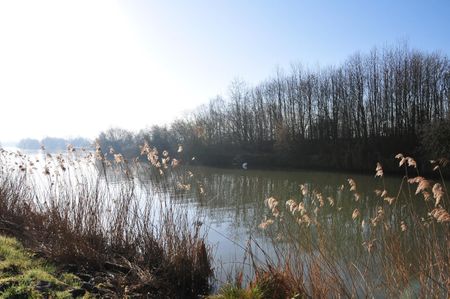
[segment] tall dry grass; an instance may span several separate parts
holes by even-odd
[[[121,296],[133,294],[174,298],[194,298],[209,291],[212,272],[209,247],[204,243],[204,236],[199,226],[189,222],[185,212],[176,208],[169,198],[163,196],[161,191],[172,183],[167,177],[175,175],[180,162],[165,151],[160,153],[146,143],[142,148],[140,159],[149,163],[140,163],[138,158],[129,162],[112,149],[104,152],[98,145],[94,153],[69,146],[67,153],[54,155],[43,151],[37,156],[30,156],[17,152],[0,151],[0,231],[18,238],[33,250],[59,265],[64,265],[74,270],[92,273],[112,271],[122,272],[115,291]]]
[[[413,158],[400,155],[395,156],[405,173],[397,190],[387,190],[382,166],[379,162],[375,168],[375,178],[380,186],[374,191],[376,200],[369,200],[358,188],[358,182],[351,178],[336,190],[317,190],[306,184],[299,186],[299,200],[293,199],[283,202],[274,197],[266,199],[267,217],[258,227],[271,239],[276,254],[266,254],[265,260],[257,259],[251,249],[247,252],[255,273],[249,284],[242,286],[242,272],[237,274],[236,282],[231,286],[234,291],[230,292],[230,285],[224,288],[217,298],[237,298],[229,294],[244,294],[246,298],[398,298],[445,298],[449,297],[450,277],[450,232],[449,195],[441,169],[449,163],[445,158],[430,162],[437,174],[434,180],[422,177]],[[256,242],[252,248],[260,246]]]

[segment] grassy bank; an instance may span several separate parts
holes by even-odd
[[[82,280],[78,277],[72,274],[62,272],[58,273],[55,268],[44,261],[36,257],[31,253],[25,250],[22,245],[16,239],[3,236],[0,236],[0,297],[3,298],[70,298],[77,297],[92,298],[91,294],[85,290],[81,288]]]

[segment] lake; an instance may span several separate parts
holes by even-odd
[[[263,230],[259,227],[262,222],[271,217],[271,212],[264,200],[270,197],[275,197],[279,202],[279,207],[284,206],[286,201],[293,199],[298,202],[302,200],[307,204],[315,199],[313,194],[320,192],[326,201],[321,217],[332,217],[334,226],[346,227],[353,224],[352,214],[356,206],[361,212],[361,218],[367,223],[377,214],[377,207],[387,204],[374,190],[387,190],[388,194],[396,196],[402,181],[401,177],[385,177],[384,182],[379,178],[372,176],[333,172],[301,171],[272,171],[233,169],[222,169],[203,167],[194,167],[189,169],[195,179],[193,185],[200,185],[204,190],[203,195],[194,188],[187,192],[172,197],[180,199],[177,204],[184,207],[190,214],[200,218],[207,233],[208,244],[213,245],[214,251],[216,273],[219,285],[225,281],[233,270],[241,270],[250,275],[251,270],[245,257],[250,238],[254,255],[263,262],[267,256],[276,259],[277,255],[273,246],[274,241],[278,247],[283,245],[284,240],[277,235],[276,228]],[[354,192],[349,190],[348,178],[353,178],[356,183],[359,200],[355,199]],[[355,232],[358,236],[354,242],[362,242],[369,233],[367,227],[361,231]],[[303,196],[300,185],[309,190]],[[401,214],[401,205],[399,205],[399,214]],[[343,235],[349,233],[343,229]],[[329,203],[333,200],[333,206]],[[297,223],[291,223],[294,227]]]
[[[122,173],[129,168],[114,162],[106,173],[91,160],[87,164],[78,162],[86,152],[73,154],[64,162],[65,156],[54,159],[41,152],[28,152],[29,158],[19,157],[24,161],[34,161],[33,167],[26,166],[31,170],[27,177],[37,193],[52,189],[54,177],[74,182],[83,177],[94,184],[98,174],[107,183],[101,193],[105,201],[113,201],[121,197],[121,191],[139,200],[144,208],[149,201],[163,203],[169,201],[177,207],[177,211],[186,214],[189,221],[200,225],[212,249],[217,288],[227,281],[239,270],[245,274],[244,281],[249,281],[253,275],[252,262],[264,264],[269,259],[274,264],[282,264],[291,261],[291,254],[297,252],[302,260],[316,256],[323,244],[327,244],[327,253],[332,255],[334,264],[351,264],[358,268],[365,263],[371,267],[364,275],[376,282],[381,279],[378,275],[377,260],[373,257],[369,262],[367,253],[378,238],[384,237],[382,230],[405,232],[400,235],[401,241],[416,244],[406,228],[413,228],[418,219],[430,219],[428,212],[433,205],[417,199],[422,195],[414,195],[416,186],[408,183],[401,176],[381,177],[334,172],[302,171],[267,171],[247,169],[222,169],[203,167],[184,167],[168,168],[163,175],[153,171],[148,163],[132,163],[131,176]],[[42,171],[38,170],[46,165],[54,170],[51,178],[42,179]],[[152,209],[157,218],[157,210],[165,205],[153,204]],[[63,163],[69,163],[73,169],[61,171]],[[384,227],[377,226],[377,219],[382,216]],[[342,270],[341,276],[346,277],[352,274],[347,270]],[[7,167],[17,167],[12,159]],[[130,178],[134,187],[127,189],[122,186],[130,186]],[[105,210],[114,205],[105,204]],[[44,194],[35,198],[48,198]],[[49,189],[40,185],[50,184]],[[306,273],[312,269],[301,269]],[[324,241],[323,231],[328,240]],[[292,212],[293,208],[303,207]],[[411,178],[417,174],[408,174]],[[116,186],[119,193],[113,191]],[[415,212],[411,214],[411,205]]]

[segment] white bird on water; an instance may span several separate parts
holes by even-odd
[[[247,166],[248,164],[249,163],[245,162],[242,164],[242,168],[245,170],[247,170]]]

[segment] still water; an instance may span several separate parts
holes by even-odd
[[[327,200],[322,217],[330,217],[338,226],[347,227],[353,224],[352,214],[356,206],[361,212],[361,218],[367,221],[376,214],[377,206],[386,204],[373,190],[386,190],[392,196],[398,195],[402,177],[385,177],[384,181],[373,176],[333,172],[299,171],[271,171],[232,169],[222,169],[202,167],[190,168],[197,183],[203,187],[205,193],[201,194],[197,190],[193,190],[180,196],[179,205],[185,206],[192,214],[200,218],[207,231],[207,240],[213,247],[216,274],[219,286],[234,270],[242,270],[250,276],[251,272],[246,255],[249,246],[253,244],[252,253],[263,262],[267,258],[277,258],[272,245],[275,241],[279,247],[283,240],[282,236],[273,237],[273,229],[263,230],[259,226],[263,221],[274,217],[264,200],[270,197],[275,197],[279,202],[280,209],[289,199],[306,202],[311,201],[313,192],[320,192],[324,198],[333,200],[333,208]],[[356,183],[359,198],[356,202],[354,192],[350,192],[348,181],[351,177]],[[309,196],[301,193],[301,185],[308,190]],[[401,204],[398,211],[401,215]]]
[[[314,242],[317,238],[317,227],[329,229],[333,232],[333,247],[341,254],[336,262],[348,255],[357,255],[374,235],[369,224],[375,218],[381,206],[386,208],[386,222],[400,230],[402,225],[409,226],[406,200],[413,198],[410,194],[414,194],[413,187],[406,183],[401,176],[379,178],[372,175],[362,175],[334,172],[300,171],[266,171],[247,169],[222,169],[203,167],[179,167],[165,174],[163,179],[149,170],[149,163],[135,163],[132,170],[136,188],[135,193],[142,202],[158,199],[164,201],[168,199],[187,215],[190,221],[200,224],[212,249],[215,274],[217,280],[216,286],[223,284],[237,271],[245,273],[244,279],[251,279],[252,270],[249,252],[255,261],[264,263],[267,259],[283,262],[282,249],[300,244],[306,239]],[[319,221],[307,224],[308,239],[304,231],[294,231],[299,225],[289,212],[286,203],[289,199],[297,203],[302,202],[310,215]],[[106,175],[108,193],[110,187],[117,186],[118,190],[130,183],[129,177],[120,175],[120,170],[117,175]],[[72,163],[80,172],[95,176],[104,174],[91,163],[85,169],[82,163]],[[42,171],[34,171],[33,182],[36,192],[49,181],[41,180]],[[49,165],[46,154],[30,152],[26,154],[35,157],[35,164]],[[278,203],[279,216],[275,216],[266,203],[268,198],[275,198]],[[261,224],[273,219],[278,222],[265,229],[261,228]],[[61,173],[59,162],[52,160],[53,166]],[[380,196],[381,192],[385,193],[384,198],[391,198],[393,202],[388,202]],[[109,170],[114,173],[124,167],[118,166]],[[422,202],[417,200],[419,218]],[[81,158],[75,155],[67,160],[75,161]],[[67,177],[77,172],[70,170],[65,172]],[[423,217],[426,217],[427,208],[423,208]],[[12,160],[11,167],[17,167]],[[303,251],[310,255],[315,252]],[[288,237],[284,234],[293,233]],[[283,225],[284,230],[279,229]]]

